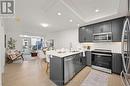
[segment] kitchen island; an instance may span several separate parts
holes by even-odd
[[[56,85],[61,86],[65,85],[67,83],[80,71],[86,66],[86,58],[83,53],[83,51],[76,51],[68,52],[70,51],[64,52],[59,52],[53,51],[53,54],[51,51],[50,66],[50,78]]]

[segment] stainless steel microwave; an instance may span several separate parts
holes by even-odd
[[[96,41],[112,41],[112,32],[107,32],[105,33],[99,33],[93,34],[93,40]]]

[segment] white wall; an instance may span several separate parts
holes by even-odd
[[[56,32],[49,34],[48,33],[47,39],[54,39],[55,41],[55,47],[56,49],[65,48],[69,49],[69,44],[72,43],[72,47],[75,49],[80,48],[81,46],[81,49],[84,45],[88,45],[91,46],[92,51],[94,49],[109,49],[116,53],[120,53],[121,51],[121,43],[119,42],[111,42],[97,43],[79,43],[78,38],[78,28],[74,28],[76,29],[69,29],[57,32]]]
[[[56,32],[49,34],[50,35],[46,38],[49,39],[54,39],[55,43],[55,48],[69,48],[70,43],[72,43],[73,47],[77,47],[81,44],[78,43],[78,31],[77,30],[79,29],[71,29],[69,30],[65,30],[57,32]]]
[[[19,35],[23,35],[36,36],[40,36],[44,37],[46,33],[46,31],[42,28],[36,27],[32,25],[32,26],[27,24],[23,24],[22,21],[17,22],[15,19],[8,19],[4,21],[4,25],[6,37],[7,37],[6,42],[7,43],[10,37],[11,37],[16,40],[16,49],[21,50],[22,48],[22,39],[24,39],[19,36]]]
[[[1,19],[0,22],[0,86],[2,86],[1,80],[2,80],[1,74],[4,72],[5,58],[5,54],[4,41],[4,29],[1,23]]]
[[[7,46],[5,47],[8,47],[8,42],[10,38],[11,37],[16,40],[16,49],[21,50],[22,48],[22,42],[23,44],[22,39],[19,35],[21,34],[17,33],[6,33],[6,44]]]

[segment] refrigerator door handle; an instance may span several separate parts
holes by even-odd
[[[124,53],[125,55],[124,50],[124,43],[125,31],[127,24],[129,21],[128,17],[125,21],[123,28],[122,36],[121,45],[122,46],[121,49],[122,54],[123,66],[126,73],[127,73],[127,68],[125,62],[125,58]]]
[[[123,74],[125,74],[123,70],[120,75],[120,76],[123,86],[129,86],[129,82],[127,80],[125,75]],[[125,78],[123,78],[124,75]]]
[[[130,58],[129,58],[127,70],[127,74],[129,72],[130,66]],[[128,32],[130,29],[130,22],[128,18]],[[128,54],[128,53],[127,52],[127,54]]]

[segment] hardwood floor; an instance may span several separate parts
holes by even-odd
[[[46,64],[40,61],[42,60],[38,59],[35,59],[37,60],[29,61],[25,61],[22,63],[8,64],[6,65],[5,70],[3,82],[3,86],[56,86],[49,78],[49,73],[46,73]],[[70,81],[66,86],[80,86],[80,85],[85,78],[86,78],[90,71],[92,71],[94,70],[89,67],[87,67],[85,68]],[[110,73],[108,86],[122,86],[121,83],[120,77],[119,75],[111,74]]]

